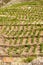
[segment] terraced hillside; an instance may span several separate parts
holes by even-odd
[[[14,4],[5,8],[1,8],[0,11],[0,57],[15,57],[13,58],[17,57],[22,58],[20,57],[25,58],[27,59],[23,59],[22,63],[23,62],[25,62],[23,61],[28,62],[30,61],[38,56],[43,56],[43,6],[42,2],[38,1],[34,1],[32,2],[25,2],[17,4]]]

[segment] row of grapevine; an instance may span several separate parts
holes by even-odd
[[[3,24],[9,25],[8,24],[10,25],[17,24],[24,24],[25,22],[25,24],[37,22],[36,23],[40,22],[39,23],[43,20],[43,6],[39,5],[37,6],[33,6],[29,5],[31,6],[27,5],[25,6],[21,7],[23,6],[19,7],[15,8],[15,7],[11,9],[11,8],[0,9],[0,22],[1,20],[0,25]],[[8,22],[9,20],[9,24]],[[40,21],[39,22],[39,20],[40,20]]]
[[[36,55],[42,53],[43,55],[43,44],[42,42],[39,46],[39,48],[37,45],[31,46],[32,45],[27,45],[25,48],[25,46],[13,47],[14,46],[10,47],[6,46],[7,47],[0,47],[2,49],[0,50],[4,52],[0,52],[1,55],[10,56],[8,55],[13,56],[21,56],[19,55],[23,56],[34,55]],[[5,50],[5,48],[6,48],[6,49]],[[38,48],[38,49],[37,50],[37,48]]]

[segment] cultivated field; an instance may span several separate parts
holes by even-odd
[[[0,56],[3,57],[17,57],[21,58],[22,57],[23,58],[24,56],[25,60],[24,58],[22,62],[30,62],[30,61],[38,56],[43,56],[43,5],[41,1],[34,1],[32,2],[28,1],[30,2],[25,2],[17,4],[14,4],[10,6],[4,8],[0,8]]]

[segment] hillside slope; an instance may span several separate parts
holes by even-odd
[[[17,58],[23,59],[22,60],[22,62],[30,62],[31,61],[38,56],[43,56],[43,5],[41,1],[29,1],[31,2],[26,2],[15,4],[13,4],[3,8],[0,8],[0,58],[1,56],[5,58],[2,60],[6,62],[9,60],[6,61],[5,59],[7,59],[4,57],[11,57],[15,58],[16,56],[16,61],[18,61]],[[13,62],[15,61],[13,60],[12,60]]]

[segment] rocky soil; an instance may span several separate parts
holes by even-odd
[[[0,0],[0,8],[1,6],[5,6],[6,5],[6,6],[12,4],[12,3],[17,3],[18,2],[30,1],[30,0]],[[6,4],[8,4],[6,5]]]
[[[6,65],[15,65],[13,64],[20,65],[43,65],[43,57],[39,57],[33,60],[33,61],[29,63],[25,63],[19,62],[20,63],[16,62],[10,62],[12,63],[8,62],[10,63],[6,62],[4,62],[7,60],[4,60],[6,59],[0,60],[0,64],[3,65],[1,64]],[[10,61],[11,61],[11,59],[7,59]],[[16,58],[15,61],[17,61]],[[18,60],[20,60],[19,58]],[[3,60],[5,61],[3,62]]]

